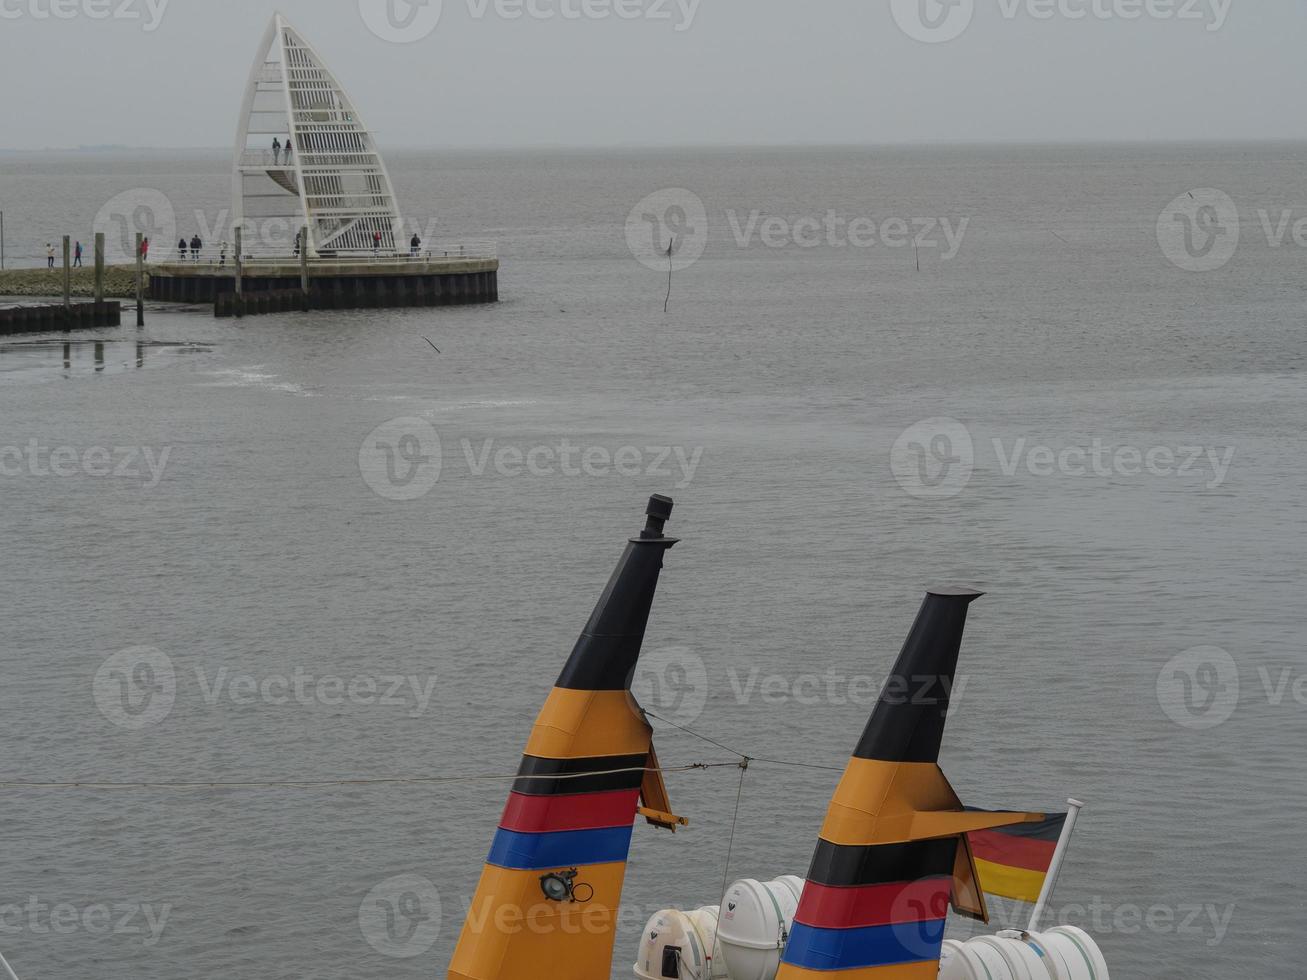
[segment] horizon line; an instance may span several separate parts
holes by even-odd
[[[1087,146],[1238,146],[1307,144],[1307,136],[1295,137],[1244,137],[1232,139],[1214,139],[1210,137],[1138,138],[1125,137],[1040,139],[1021,137],[988,140],[936,138],[856,142],[829,141],[771,142],[564,143],[546,142],[513,144],[503,143],[476,144],[391,144],[387,152],[421,151],[426,152],[494,152],[544,150],[626,152],[632,151],[764,149],[773,150],[954,147]],[[181,146],[122,144],[92,144],[75,146],[0,147],[2,154],[145,152],[182,152],[231,153],[230,146],[185,145]]]

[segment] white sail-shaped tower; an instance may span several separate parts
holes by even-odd
[[[395,253],[402,238],[402,224],[392,183],[373,137],[351,99],[312,46],[278,13],[264,35],[247,84],[236,140],[233,175],[235,226],[243,228],[245,254],[290,254],[301,228],[308,227],[308,256],[348,255],[352,253]]]

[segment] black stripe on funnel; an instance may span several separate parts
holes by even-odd
[[[961,589],[938,589],[927,594],[889,679],[875,707],[854,754],[858,758],[895,762],[937,762],[956,670],[957,661],[969,605],[984,593]]]
[[[648,754],[560,760],[524,756],[513,788],[514,792],[527,795],[572,795],[637,789],[643,781],[648,761]]]
[[[674,504],[670,498],[654,495],[647,510],[648,522],[640,537],[631,539],[557,681],[557,687],[579,690],[627,690],[637,662],[665,553],[678,539],[663,536],[662,530]]]
[[[839,845],[820,839],[806,880],[832,887],[856,887],[904,881],[915,881],[927,877],[953,874],[957,839],[953,837],[903,843],[859,846]]]

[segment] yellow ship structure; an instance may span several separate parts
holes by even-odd
[[[927,594],[887,683],[834,791],[806,878],[740,879],[727,888],[719,903],[689,912],[669,908],[654,915],[642,935],[633,973],[641,980],[1109,980],[1106,962],[1092,937],[1068,925],[1037,932],[1066,850],[1079,803],[1067,815],[966,809],[938,764],[967,613],[981,592],[941,588]],[[637,819],[673,831],[687,822],[671,812],[647,717],[630,690],[664,559],[678,540],[663,533],[674,504],[666,497],[654,496],[642,531],[631,539],[536,720],[448,971],[450,980],[610,980],[617,918],[633,829]],[[988,923],[986,892],[1035,902],[1029,928],[960,942],[944,938],[949,912]]]

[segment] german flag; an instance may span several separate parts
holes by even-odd
[[[1042,822],[1020,824],[972,832],[967,835],[973,855],[981,889],[987,893],[1030,903],[1037,901],[1053,859],[1054,853],[1068,814],[1048,815]]]

